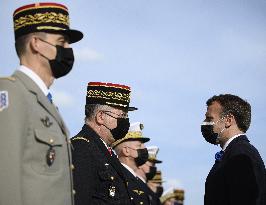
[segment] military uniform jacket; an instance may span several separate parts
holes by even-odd
[[[144,191],[149,198],[149,201],[151,205],[161,205],[160,198],[150,189],[148,185],[141,180],[139,178],[139,181],[141,185],[141,189],[144,190]]]
[[[129,192],[130,198],[132,201],[134,205],[151,205],[150,197],[149,197],[148,193],[145,192],[141,183],[142,183],[140,179],[134,176],[127,168],[123,166],[123,171],[127,180],[127,184]]]
[[[74,188],[76,192],[75,197],[75,205],[126,205],[131,204],[127,188],[125,176],[122,171],[122,166],[114,153],[110,155],[107,149],[97,133],[87,125],[84,125],[82,129],[78,135],[72,138],[73,152],[72,151],[73,163],[75,167],[73,174],[74,178]]]
[[[72,187],[72,176],[70,167],[71,153],[68,142],[68,132],[55,106],[51,103],[32,79],[20,71],[16,71],[12,77],[0,79],[0,92],[1,96],[0,117],[0,134],[1,138],[0,149],[0,159],[1,163],[0,170],[0,182],[1,186],[0,197],[0,205],[69,205],[73,204]]]
[[[228,145],[222,158],[220,161],[216,161],[208,176],[206,180],[205,187],[205,191],[204,204],[207,205],[266,205],[266,179],[265,175],[266,173],[264,164],[256,148],[251,145],[248,140],[246,136],[242,135],[235,139]]]

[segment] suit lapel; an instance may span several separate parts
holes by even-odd
[[[42,91],[41,90],[33,80],[26,75],[20,71],[16,71],[13,75],[14,77],[19,79],[25,86],[29,91],[30,92],[36,96],[38,102],[46,111],[52,115],[59,124],[63,132],[66,134],[67,132],[61,117],[58,112],[55,106],[51,103],[49,101]]]
[[[86,125],[84,125],[82,129],[83,129],[86,138],[88,138],[94,142],[95,142],[96,146],[100,149],[106,158],[107,160],[112,166],[116,171],[120,177],[124,180],[125,183],[126,179],[123,172],[122,168],[123,168],[121,163],[119,161],[116,155],[114,153],[111,157],[107,149],[104,144],[101,140],[100,137],[93,129]]]

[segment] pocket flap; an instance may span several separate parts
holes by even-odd
[[[101,179],[105,181],[112,181],[114,177],[112,175],[110,172],[111,171],[105,170],[103,171],[99,171],[98,174]]]
[[[63,137],[54,132],[43,130],[35,129],[35,135],[37,139],[38,140],[51,146],[58,146],[63,144]]]

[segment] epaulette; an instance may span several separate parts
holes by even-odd
[[[7,77],[0,77],[0,80],[8,80],[14,82],[15,82],[16,78],[11,76]]]
[[[89,140],[83,137],[82,137],[76,136],[78,137],[75,137],[71,139],[72,141],[77,140],[83,140],[89,143]]]

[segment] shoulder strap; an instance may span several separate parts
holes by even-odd
[[[72,141],[77,140],[83,140],[87,142],[88,143],[89,143],[89,139],[83,137],[77,136],[71,139]]]

